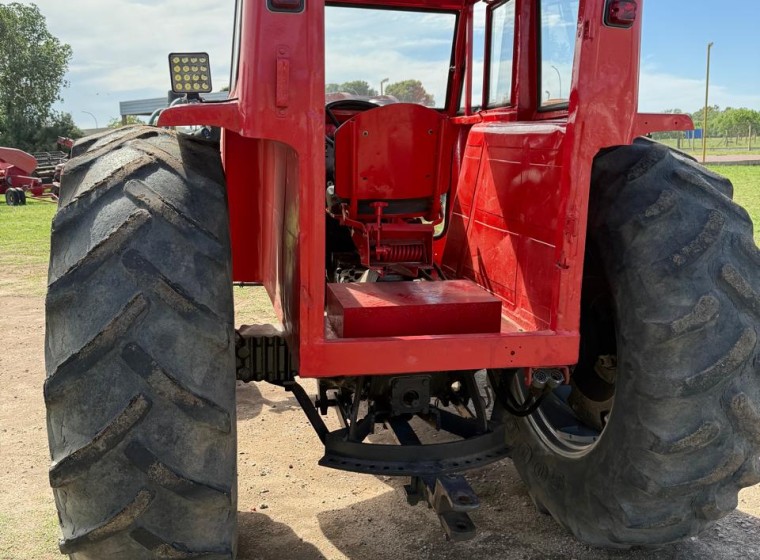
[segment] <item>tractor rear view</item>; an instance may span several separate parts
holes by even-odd
[[[125,128],[79,140],[62,177],[60,207],[53,224],[47,315],[45,395],[52,460],[50,474],[63,532],[60,550],[76,559],[236,557],[236,380],[278,384],[296,398],[325,449],[320,466],[363,473],[409,477],[408,501],[433,506],[449,539],[466,540],[477,532],[469,514],[480,502],[464,476],[467,470],[511,457],[537,506],[585,543],[614,548],[670,543],[695,535],[736,507],[739,488],[760,482],[760,396],[756,372],[760,257],[747,213],[732,201],[732,185],[683,155],[639,137],[650,132],[693,128],[688,117],[637,112],[642,0],[508,0],[483,3],[473,0],[237,0],[230,99],[219,104],[202,101],[211,88],[208,56],[203,52],[170,54],[171,87],[190,101],[163,111],[159,126],[207,126],[221,129],[221,144],[152,127]],[[336,56],[334,31],[360,20],[393,30],[402,45],[430,33],[441,52],[425,52],[429,94],[420,105],[372,95],[325,97],[326,75],[360,79],[383,49],[352,57]],[[232,282],[264,284],[282,323],[234,329]],[[394,434],[398,445],[380,445],[374,434],[382,426]],[[318,395],[307,395],[299,379],[317,379]],[[482,73],[474,53],[486,53]]]

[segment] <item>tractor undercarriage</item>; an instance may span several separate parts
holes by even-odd
[[[319,379],[318,396],[311,398],[299,383],[287,343],[281,333],[271,325],[241,327],[236,334],[237,379],[244,382],[267,382],[281,387],[293,394],[325,448],[325,454],[319,462],[320,466],[360,473],[411,478],[405,488],[409,505],[425,502],[437,513],[448,538],[453,541],[467,540],[475,536],[475,526],[467,513],[479,507],[479,499],[462,473],[509,457],[510,449],[506,443],[504,419],[506,415],[527,416],[535,411],[547,395],[565,383],[567,372],[557,369],[464,372],[460,371],[396,376],[367,376]],[[529,383],[530,388],[518,403],[508,388],[515,379]],[[392,436],[396,445],[375,441],[383,431]],[[332,408],[339,428],[331,430],[326,419]]]

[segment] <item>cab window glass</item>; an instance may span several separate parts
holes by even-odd
[[[515,31],[515,9],[516,1],[509,0],[504,3],[493,8],[491,19],[490,66],[489,71],[489,84],[488,107],[494,107],[510,105],[512,101],[513,66]]]
[[[485,43],[486,19],[486,6],[481,3],[475,5],[474,13],[473,63],[472,81],[473,79],[471,106],[477,109],[481,107],[483,102],[484,67],[485,51],[486,47]]]
[[[541,56],[540,83],[541,107],[547,107],[567,104],[569,98],[572,76],[579,5],[579,0],[541,0]]]
[[[386,95],[397,101],[420,104],[431,107],[444,108],[447,102],[457,17],[456,13],[429,10],[385,9],[339,5],[325,7],[325,51],[326,93],[329,99],[340,99],[349,96],[371,99]]]

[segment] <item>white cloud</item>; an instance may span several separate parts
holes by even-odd
[[[410,12],[388,11],[376,11],[368,18],[366,11],[340,8],[328,8],[326,18],[326,79],[328,83],[340,83],[356,80],[365,80],[377,89],[384,78],[389,78],[390,83],[411,79],[420,80],[427,91],[435,96],[436,104],[440,106],[445,102],[450,63],[454,37],[455,16],[446,14],[432,14],[421,16]]]
[[[639,104],[641,112],[655,112],[670,109],[680,109],[686,112],[693,112],[704,106],[705,96],[705,84],[704,79],[696,79],[679,76],[661,71],[651,66],[643,66],[640,77],[640,97]],[[711,83],[709,105],[718,105],[722,107],[739,107],[760,108],[760,94],[749,94],[737,93],[719,83]]]
[[[233,20],[234,0],[78,0],[71,2],[56,0],[34,0],[46,18],[51,32],[72,46],[74,55],[67,78],[71,86],[63,91],[64,103],[58,107],[71,113],[77,123],[84,127],[94,126],[93,120],[85,111],[93,113],[101,124],[119,115],[119,102],[138,98],[164,96],[169,87],[168,52],[191,50],[208,51],[211,55],[213,84],[217,90],[228,83]],[[331,18],[328,37],[329,55],[328,81],[339,82],[354,79],[365,79],[378,89],[380,79],[388,77],[393,81],[413,78],[421,80],[439,103],[444,100],[452,31],[450,19],[442,15],[412,16],[384,12],[392,25],[383,30],[378,17],[369,18],[360,10],[344,9],[339,18]],[[704,81],[664,71],[655,65],[645,64],[641,74],[640,107],[642,111],[658,111],[672,107],[694,112],[704,103]],[[732,91],[717,81],[711,87],[711,103],[727,106],[760,108],[760,94],[743,94]],[[483,11],[479,7],[477,28],[482,29]]]
[[[233,21],[234,0],[78,0],[71,2],[56,0],[34,0],[46,18],[50,32],[72,46],[73,56],[67,78],[71,86],[63,91],[64,102],[59,108],[71,113],[77,123],[84,127],[94,127],[93,119],[82,111],[93,112],[101,126],[109,119],[119,116],[119,102],[139,98],[164,96],[169,88],[169,73],[167,57],[171,51],[209,51],[212,63],[212,78],[216,90],[228,83]]]

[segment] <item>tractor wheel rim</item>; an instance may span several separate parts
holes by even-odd
[[[568,385],[559,388],[546,397],[541,405],[533,414],[526,418],[531,428],[538,436],[544,445],[550,449],[556,454],[569,459],[579,459],[591,452],[599,443],[606,430],[606,426],[600,431],[585,424],[572,409],[567,401],[571,389]],[[527,391],[519,376],[514,376],[513,391],[518,401],[524,403],[528,395]]]

